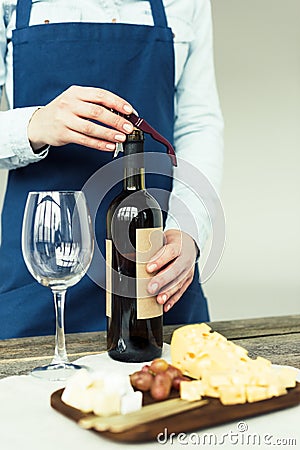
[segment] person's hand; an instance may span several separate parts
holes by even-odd
[[[34,151],[46,145],[57,146],[73,143],[100,150],[111,151],[115,150],[115,143],[124,141],[127,134],[132,131],[133,126],[129,121],[122,117],[115,114],[109,110],[111,108],[123,114],[129,114],[133,112],[132,106],[123,99],[108,91],[99,88],[75,86],[71,86],[47,105],[37,110],[33,115],[28,126],[28,139]]]
[[[167,312],[181,297],[191,283],[193,279],[195,267],[195,262],[197,254],[197,247],[192,237],[185,233],[178,230],[173,229],[165,232],[165,244],[162,250],[157,253],[147,265],[148,273],[157,272],[148,285],[148,292],[157,296],[157,302],[164,305],[164,311]]]

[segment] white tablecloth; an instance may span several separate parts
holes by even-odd
[[[37,379],[29,375],[10,377],[0,380],[0,450],[89,450],[133,448],[133,444],[122,444],[111,441],[93,432],[81,429],[78,425],[51,408],[50,403],[50,394],[65,385],[61,382],[49,382]],[[159,441],[139,444],[148,450],[161,448],[174,449],[195,448],[246,449],[256,448],[260,449],[281,448],[300,449],[300,406],[245,420],[207,429],[166,440],[162,434]],[[140,368],[144,364],[123,364],[110,359],[107,353],[82,358],[77,361],[94,369],[107,370],[108,374],[114,372],[128,374]],[[163,357],[169,361],[169,345],[164,345]],[[297,376],[300,382],[300,370]]]

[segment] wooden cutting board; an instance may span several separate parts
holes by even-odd
[[[297,383],[295,388],[289,389],[287,394],[282,396],[253,403],[226,406],[222,405],[218,399],[206,398],[209,402],[203,406],[187,411],[135,426],[128,430],[120,432],[102,431],[97,431],[102,436],[116,441],[129,442],[143,442],[157,439],[157,435],[167,429],[168,436],[171,433],[189,432],[202,429],[232,421],[239,420],[294,406],[300,403],[300,383]],[[89,415],[69,406],[62,402],[61,397],[63,390],[62,388],[51,395],[51,406],[65,416],[77,422]],[[144,404],[147,405],[155,402],[147,393],[144,397]],[[178,391],[173,391],[171,397],[178,397]]]

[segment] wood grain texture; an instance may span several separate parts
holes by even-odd
[[[220,332],[230,339],[246,348],[252,357],[260,355],[270,359],[273,363],[290,365],[300,369],[300,315],[286,316],[215,322],[209,323],[213,330]],[[18,375],[27,373],[36,366],[46,364],[51,361],[54,351],[54,336],[41,336],[17,339],[0,340],[0,378],[12,375]],[[83,356],[102,352],[106,350],[106,332],[101,332],[68,334],[66,340],[68,354],[71,361]],[[164,326],[164,341],[170,343],[173,331],[181,325]]]

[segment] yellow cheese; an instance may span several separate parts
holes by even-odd
[[[246,395],[245,388],[242,384],[242,386],[236,385],[238,386],[222,386],[219,388],[220,400],[222,404],[226,405],[241,404],[246,403]]]
[[[268,393],[270,397],[277,397],[283,395],[287,393],[287,391],[285,387],[279,384],[272,384],[267,387]]]
[[[204,381],[212,387],[216,388],[220,386],[229,386],[232,384],[231,379],[230,373],[225,371],[214,371],[216,372],[207,373],[203,378]]]
[[[268,359],[260,357],[253,359],[249,357],[246,349],[228,340],[220,334],[212,331],[207,324],[194,324],[181,327],[174,331],[171,342],[171,354],[172,364],[177,367],[185,374],[196,380],[201,380],[202,384],[198,385],[202,387],[201,393],[189,382],[181,383],[181,395],[187,399],[194,400],[200,395],[218,398],[225,405],[259,401],[273,397],[283,395],[287,392],[286,389],[296,386],[296,375],[297,371],[292,368],[284,368],[276,369]]]
[[[263,400],[266,399],[273,397],[272,396],[267,387],[259,386],[246,386],[246,391],[247,401],[250,403]]]
[[[280,382],[282,383],[285,388],[290,388],[295,387],[296,383],[296,376],[297,370],[291,367],[283,367],[278,370],[278,374]]]
[[[216,332],[212,332],[209,326],[205,324],[193,324],[180,327],[174,331],[171,342],[171,354],[172,364],[177,367],[185,374],[196,379],[202,378],[204,372],[208,370],[213,371],[218,371],[235,367],[239,365],[243,366],[250,358],[247,355],[247,350],[229,341],[223,336]]]

